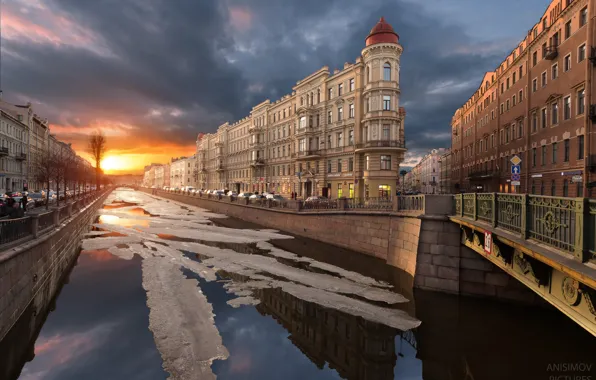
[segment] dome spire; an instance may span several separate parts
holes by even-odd
[[[366,46],[368,46],[380,43],[393,43],[397,44],[399,41],[399,37],[390,24],[386,22],[385,18],[382,16],[378,22],[371,30],[369,34],[366,39]]]

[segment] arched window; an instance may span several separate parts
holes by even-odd
[[[320,96],[321,92],[320,89],[317,89],[317,103],[320,103]]]
[[[366,71],[366,77],[367,83],[371,81],[370,74],[370,68],[367,64]]]
[[[386,81],[390,81],[391,79],[391,66],[388,62],[384,64],[383,71],[383,79]]]

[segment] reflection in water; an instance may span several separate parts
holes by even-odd
[[[122,218],[118,216],[112,215],[100,215],[98,222],[104,224],[111,224],[120,226],[125,227],[132,227],[136,226],[149,227],[150,221],[146,219],[136,219]]]
[[[57,301],[55,310],[48,317],[35,344],[33,360],[25,364],[20,379],[78,380],[129,379],[164,379],[166,374],[161,367],[161,358],[155,347],[151,333],[147,330],[148,318],[148,311],[145,301],[145,292],[141,285],[140,259],[120,260],[106,251],[81,251],[77,265],[71,273],[69,283],[63,289]]]

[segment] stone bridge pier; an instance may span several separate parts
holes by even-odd
[[[389,248],[388,263],[405,270],[414,276],[414,283],[416,288],[463,295],[481,296],[532,303],[543,303],[537,295],[497,266],[466,246],[462,244],[462,229],[460,225],[451,221],[449,216],[453,214],[453,196],[426,195],[424,213],[417,215],[409,215],[405,212],[392,228],[393,237]]]

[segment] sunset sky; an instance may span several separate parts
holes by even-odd
[[[197,133],[212,132],[222,123],[246,116],[252,106],[267,98],[274,100],[290,92],[296,81],[327,64],[332,70],[354,60],[360,53],[369,30],[382,15],[393,25],[404,48],[401,73],[402,104],[406,109],[407,165],[413,165],[429,148],[450,146],[450,120],[453,113],[475,90],[485,71],[492,70],[536,22],[548,4],[548,0],[324,0],[2,0],[2,40],[1,87],[5,101],[17,103],[32,102],[37,113],[50,120],[52,130],[60,139],[71,142],[80,154],[85,155],[87,134],[99,127],[108,137],[108,157],[105,162],[107,172],[140,172],[150,162],[167,162],[171,157],[193,154]]]

